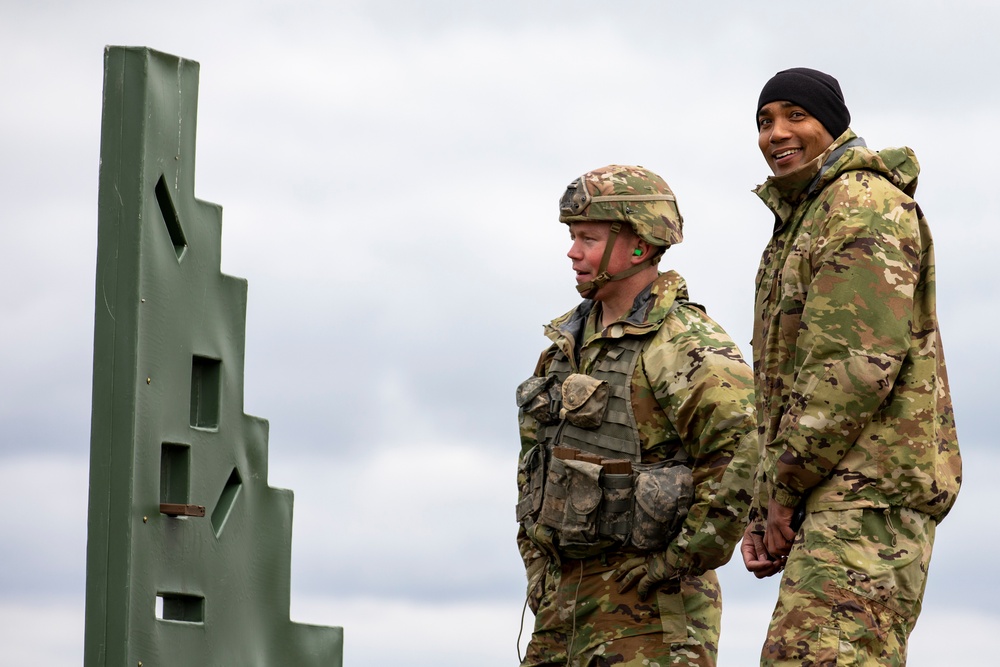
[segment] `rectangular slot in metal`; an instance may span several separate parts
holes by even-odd
[[[161,447],[160,474],[160,503],[178,503],[183,504],[189,502],[191,461],[189,445],[170,443],[163,443]]]
[[[204,597],[195,595],[176,593],[159,593],[156,597],[156,618],[160,620],[199,623],[204,623]]]
[[[216,359],[194,356],[192,362],[190,406],[190,425],[197,428],[212,429],[218,429],[221,398],[221,361]]]

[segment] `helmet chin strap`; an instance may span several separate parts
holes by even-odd
[[[607,270],[616,240],[621,229],[621,223],[616,221],[611,223],[611,227],[606,245],[598,271],[598,275],[592,280],[578,285],[577,289],[583,298],[593,299],[599,289],[608,283],[624,279],[641,271],[655,262],[657,253],[653,253],[645,260],[625,270],[614,275],[609,274]]]

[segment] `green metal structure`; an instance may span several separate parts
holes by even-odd
[[[86,593],[85,667],[342,666],[343,629],[292,623],[289,619],[292,492],[268,487],[268,422],[243,413],[246,281],[221,274],[221,208],[194,197],[195,141],[199,64],[144,48],[107,47],[102,125]]]

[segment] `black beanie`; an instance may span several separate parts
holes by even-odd
[[[764,86],[760,94],[757,107],[758,114],[762,107],[774,101],[788,101],[802,107],[819,120],[834,139],[838,137],[848,128],[851,118],[838,82],[834,77],[819,71],[807,68],[793,68],[778,72]]]

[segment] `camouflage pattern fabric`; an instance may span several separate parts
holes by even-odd
[[[741,536],[752,497],[751,490],[758,457],[753,414],[752,373],[729,336],[699,308],[689,303],[686,284],[676,272],[665,272],[637,297],[630,314],[605,329],[594,325],[594,302],[588,300],[545,328],[553,344],[542,356],[534,372],[541,378],[559,354],[570,358],[577,373],[587,374],[603,355],[616,353],[622,337],[641,337],[644,341],[631,381],[630,404],[637,425],[641,463],[665,462],[683,449],[692,462],[694,488],[692,502],[677,537],[660,553],[669,570],[672,583],[699,576],[726,563]],[[534,658],[525,664],[565,664],[567,646],[546,610],[565,604],[566,597],[550,574],[561,563],[580,563],[561,553],[551,528],[534,524],[528,532],[522,524],[518,532],[518,543],[528,576],[529,606],[537,613],[535,633],[527,650]],[[640,644],[661,650],[665,638],[662,622],[651,621],[649,605],[643,602],[642,613],[615,614],[613,624],[620,636],[641,636]],[[538,445],[539,424],[523,409],[519,413],[522,458]],[[717,644],[717,623],[709,623],[692,642],[713,647]],[[597,557],[599,562],[623,562],[626,555],[612,549]],[[675,656],[669,664],[714,664],[696,656],[686,663]],[[595,607],[587,622],[601,628],[601,608]],[[630,607],[639,602],[635,588],[627,593]],[[608,639],[592,640],[587,644],[592,650]],[[618,591],[614,580],[600,584]],[[597,586],[596,582],[589,583],[585,572],[582,586]],[[526,479],[518,479],[519,490],[528,486]],[[635,655],[654,655],[644,649]],[[580,598],[597,599],[590,593]],[[718,599],[716,588],[710,597]]]
[[[683,241],[683,218],[679,211],[674,194],[663,178],[641,166],[609,165],[589,172],[570,183],[560,203],[560,222],[568,224],[575,222],[592,221],[622,222],[630,225],[638,236],[655,246],[671,246]]]
[[[665,667],[675,665],[709,667],[716,665],[721,615],[721,594],[715,572],[683,578],[673,590],[661,590],[642,603],[633,590],[620,594],[613,574],[628,554],[616,554],[604,559],[598,557],[581,560],[548,561],[544,580],[539,584],[544,588],[543,601],[536,614],[535,630],[521,667],[564,665],[575,667]]]
[[[769,178],[756,192],[775,214],[775,232],[764,252],[757,277],[753,355],[761,453],[753,512],[761,530],[770,498],[788,508],[804,502],[807,513],[787,561],[761,665],[904,665],[907,637],[918,617],[936,524],[953,507],[961,482],[961,461],[936,312],[933,244],[926,220],[913,198],[920,166],[909,148],[872,151],[849,129],[812,163],[785,176]]]
[[[764,512],[769,496],[785,507],[794,507],[807,493],[811,510],[899,506],[919,510],[940,521],[954,503],[961,481],[961,464],[935,304],[935,271],[932,239],[925,219],[912,197],[920,167],[910,149],[887,149],[877,153],[867,149],[849,129],[814,163],[783,177],[772,177],[756,192],[776,215],[775,233],[763,254],[757,278],[753,354],[762,455],[757,504]]]
[[[813,512],[808,515],[788,558],[761,661],[761,667],[834,667],[871,665],[902,667],[906,662],[906,641],[919,614],[933,542],[936,522],[925,514],[902,508]]]

